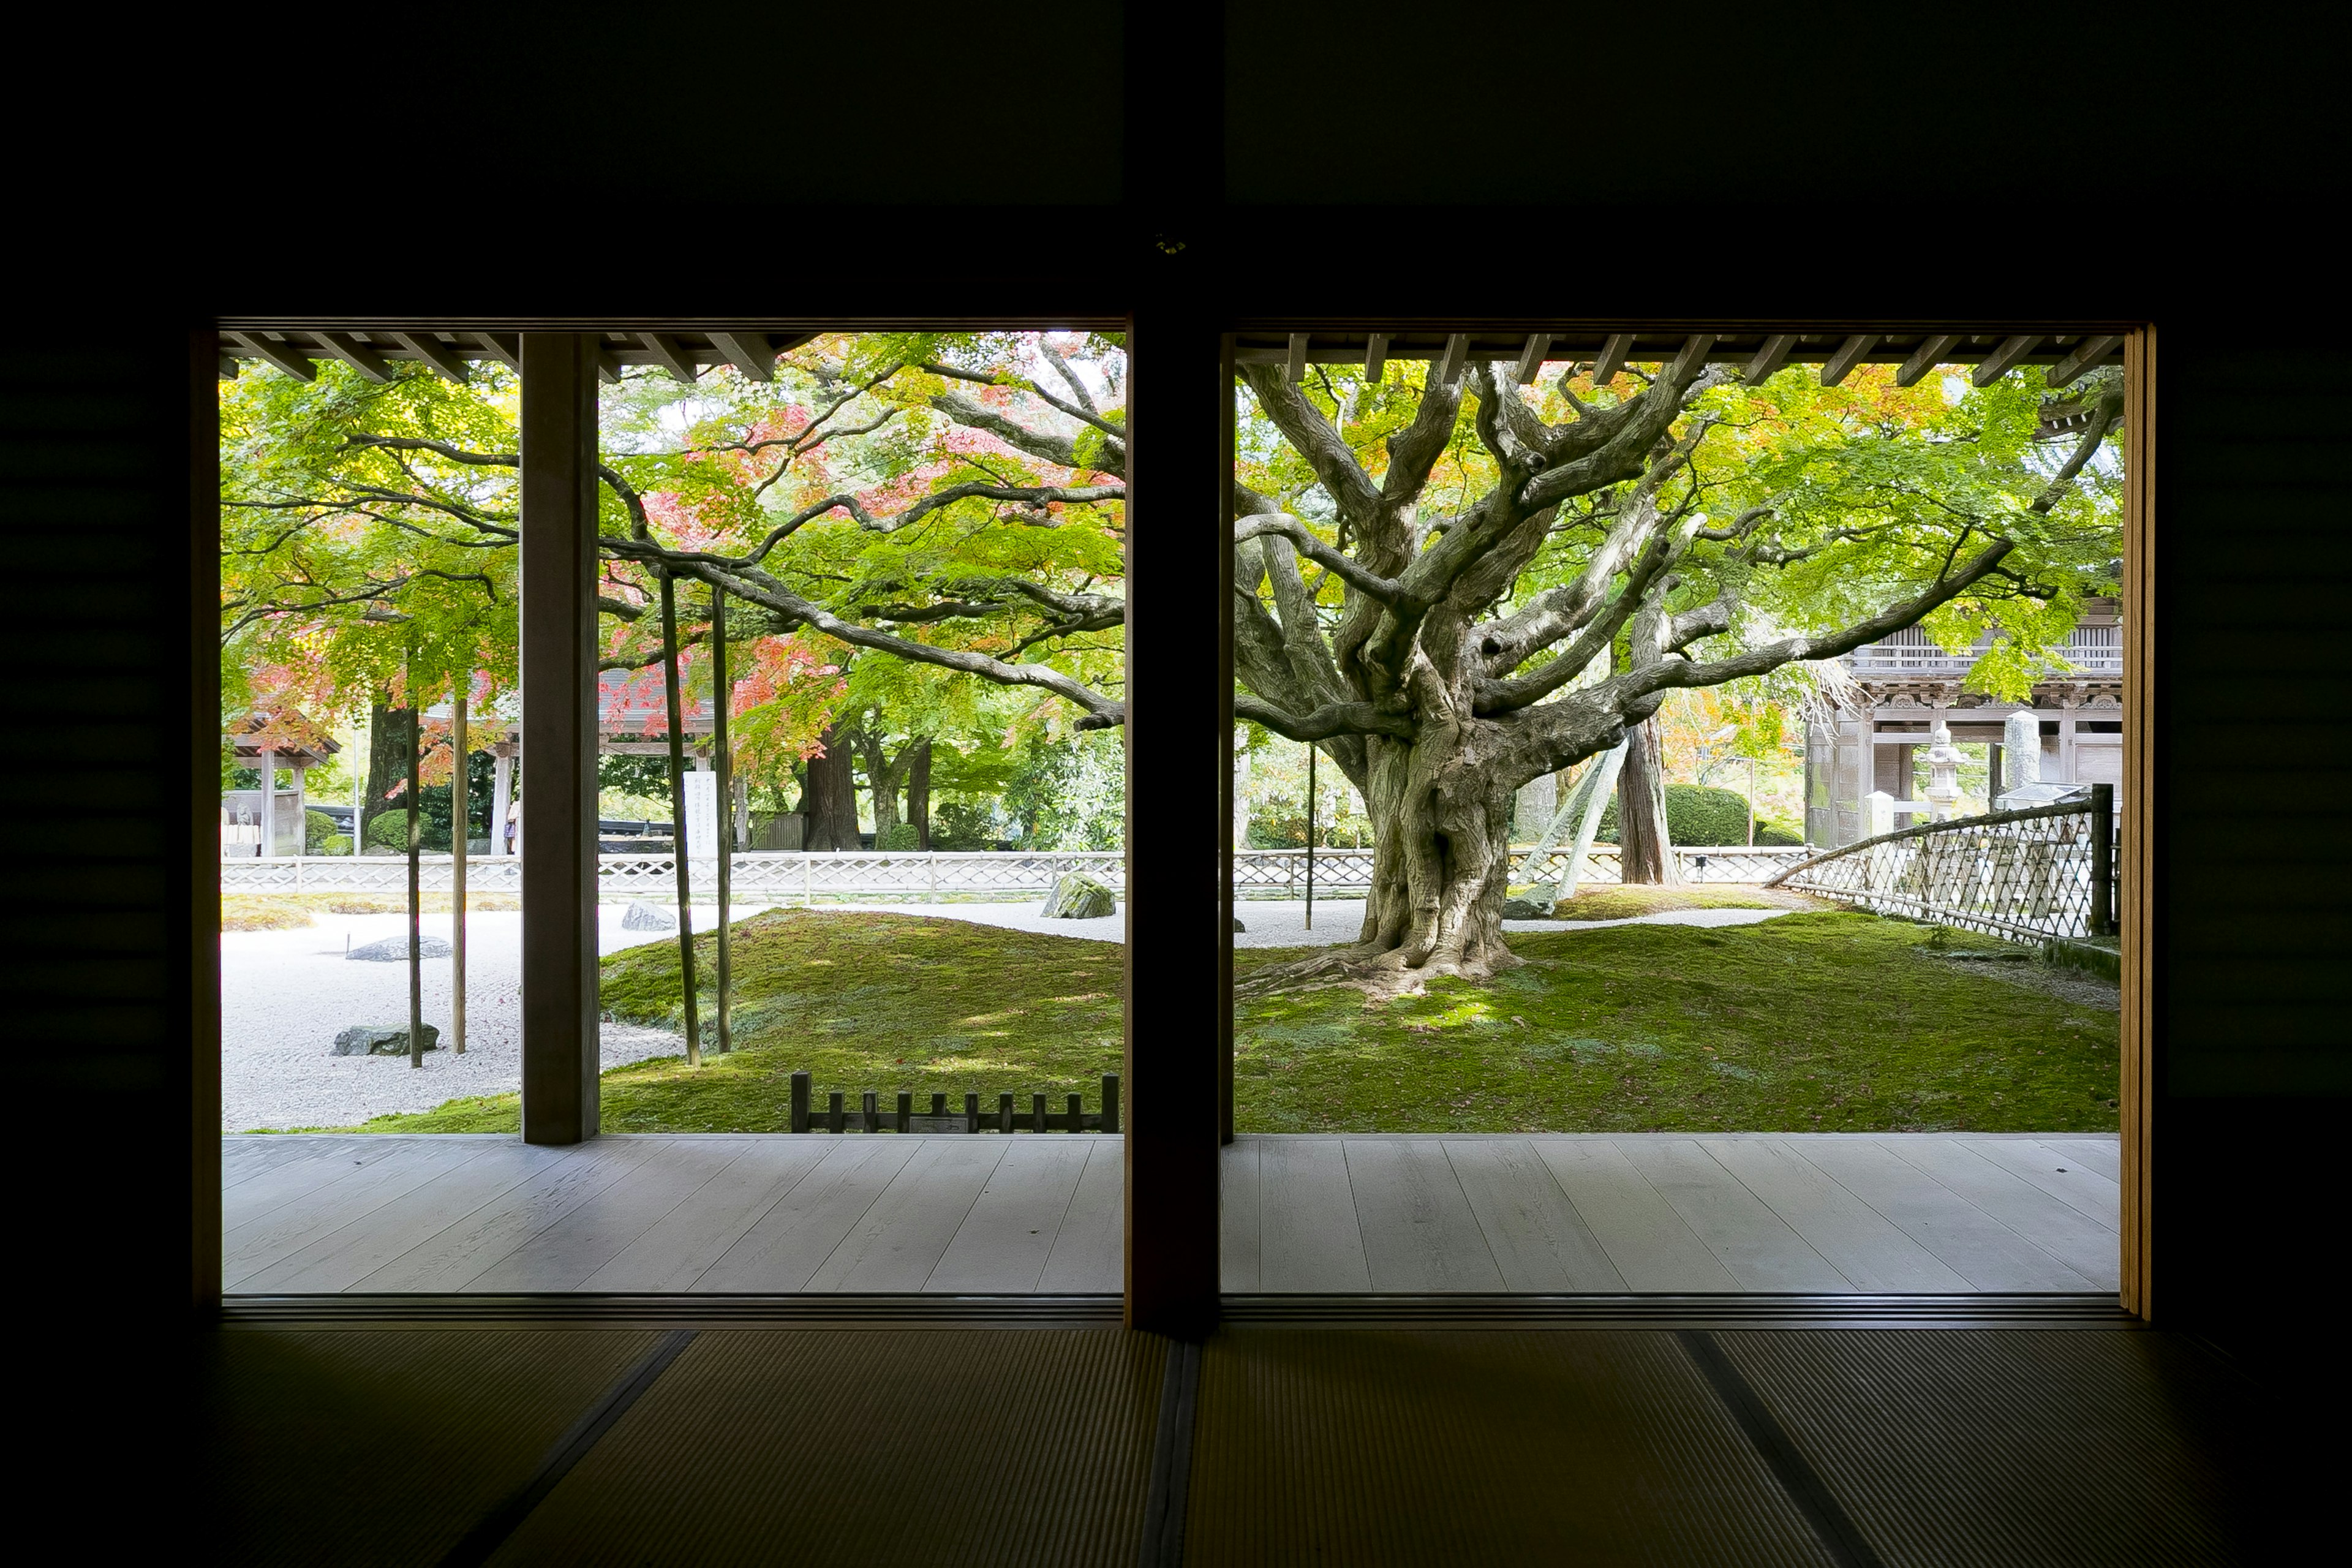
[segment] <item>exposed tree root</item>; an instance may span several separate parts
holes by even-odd
[[[1387,1001],[1400,996],[1421,994],[1431,979],[1452,978],[1483,984],[1500,970],[1517,966],[1522,961],[1503,950],[1500,962],[1481,963],[1433,958],[1419,965],[1407,965],[1404,949],[1381,950],[1358,945],[1325,951],[1308,958],[1260,970],[1234,984],[1235,999],[1250,999],[1305,990],[1345,986],[1358,990],[1372,1001]]]

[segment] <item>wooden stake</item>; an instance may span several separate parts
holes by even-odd
[[[673,817],[673,858],[676,868],[678,924],[687,1060],[688,1067],[701,1066],[698,992],[695,972],[690,901],[690,878],[684,791],[683,709],[680,693],[674,579],[666,568],[657,568],[660,574],[660,599],[663,641],[663,662],[668,724],[668,752]]]
[[[466,1048],[467,902],[467,841],[470,830],[467,769],[468,752],[467,676],[460,676],[453,687],[452,871],[453,875],[453,986],[451,1025],[453,1054],[462,1055]]]
[[[1306,891],[1305,929],[1311,931],[1314,886],[1314,856],[1316,842],[1316,780],[1318,748],[1311,741],[1308,745],[1307,795],[1307,825],[1306,863]]]

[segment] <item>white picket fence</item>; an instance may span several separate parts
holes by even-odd
[[[747,902],[866,901],[893,903],[1042,897],[1063,873],[1080,870],[1123,892],[1128,879],[1121,852],[746,852],[732,859],[732,895]],[[228,857],[220,863],[223,893],[365,893],[404,896],[407,872],[404,857]],[[1675,847],[1685,879],[1705,883],[1759,883],[1808,858],[1805,848]],[[1307,851],[1250,849],[1234,855],[1234,897],[1245,900],[1301,899],[1307,890]],[[677,861],[667,855],[604,855],[598,858],[603,897],[614,900],[675,898]],[[1318,897],[1357,897],[1371,886],[1373,849],[1317,849],[1313,881]],[[472,893],[513,894],[520,891],[520,864],[515,856],[468,857],[468,889]],[[1556,879],[1565,874],[1569,850],[1561,847],[1533,868],[1525,850],[1514,853],[1513,884]],[[1605,845],[1591,849],[1581,880],[1586,886],[1618,882],[1618,847]],[[449,856],[421,857],[423,889],[446,893],[453,884]],[[688,862],[692,888],[698,898],[716,898],[716,860],[698,858]]]

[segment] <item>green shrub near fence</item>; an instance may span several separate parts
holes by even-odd
[[[1748,843],[1748,813],[1746,798],[1736,791],[1710,786],[1669,784],[1665,790],[1670,842],[1682,846],[1734,846]],[[1618,843],[1618,800],[1613,795],[1604,810],[1596,837],[1601,843]],[[1790,844],[1801,841],[1769,826],[1759,819],[1756,844]]]

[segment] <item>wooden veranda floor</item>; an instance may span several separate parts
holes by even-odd
[[[1223,1287],[1242,1292],[1829,1292],[2113,1291],[2119,1281],[2117,1153],[2113,1136],[1648,1134],[1264,1136],[1242,1138],[1223,1154]],[[224,1284],[231,1293],[564,1291],[1092,1293],[1121,1289],[1122,1149],[1117,1136],[614,1135],[570,1149],[534,1148],[507,1135],[299,1135],[223,1138]]]

